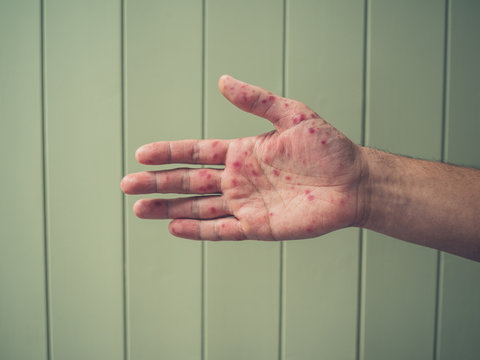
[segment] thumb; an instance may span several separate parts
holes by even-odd
[[[245,83],[234,78],[228,75],[223,75],[219,80],[219,88],[221,92],[232,104],[245,111],[269,120],[275,127],[280,132],[284,131],[291,127],[296,125],[302,121],[321,117],[304,104],[298,101],[278,96],[260,87]]]

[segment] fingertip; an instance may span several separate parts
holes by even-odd
[[[228,75],[224,74],[219,78],[218,85],[219,89],[222,94],[224,94],[225,87],[225,83],[231,79],[232,78]]]
[[[142,146],[138,148],[135,153],[135,158],[137,162],[142,163],[144,162],[142,162],[144,151],[144,146]]]
[[[144,199],[140,199],[135,202],[133,206],[133,211],[136,216],[140,218],[145,218],[146,210],[145,202]]]
[[[122,178],[120,186],[122,191],[126,194],[131,194],[133,193],[134,179],[131,175],[132,174],[127,174],[129,175],[126,175]]]

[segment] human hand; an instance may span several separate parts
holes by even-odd
[[[124,177],[121,184],[122,190],[128,194],[169,193],[202,195],[192,197],[172,199],[141,199],[134,204],[134,212],[139,218],[158,219],[174,219],[168,228],[173,235],[186,238],[206,240],[241,240],[245,239],[274,240],[309,238],[321,235],[337,229],[361,224],[364,216],[362,193],[359,189],[365,174],[366,165],[360,148],[303,103],[275,95],[261,88],[244,83],[229,76],[221,76],[219,83],[220,92],[233,104],[243,110],[262,117],[272,122],[277,130],[253,137],[229,140],[188,140],[157,142],[141,146],[136,153],[136,160],[143,164],[155,165],[176,163],[214,165],[225,165],[225,169],[193,169],[181,168],[169,170],[134,173]]]

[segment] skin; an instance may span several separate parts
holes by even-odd
[[[136,160],[143,164],[156,165],[176,163],[214,165],[224,165],[224,169],[180,169],[134,173],[124,177],[121,184],[122,190],[128,194],[167,193],[192,194],[191,197],[172,199],[141,199],[134,204],[134,212],[139,218],[154,219],[173,219],[168,228],[173,235],[185,238],[204,240],[280,240],[310,238],[350,226],[365,227],[400,239],[446,251],[480,261],[480,171],[401,157],[357,146],[303,103],[275,95],[268,91],[224,75],[219,79],[219,89],[232,104],[243,110],[269,120],[275,127],[275,131],[253,137],[228,140],[185,140],[153,143],[142,146],[136,151]]]

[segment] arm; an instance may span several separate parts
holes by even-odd
[[[366,216],[361,225],[366,228],[413,243],[437,249],[475,260],[480,262],[480,171],[451,165],[402,157],[363,147],[362,152],[367,160],[369,177],[362,186],[365,192]]]
[[[180,237],[202,240],[278,240],[311,238],[342,228],[353,226],[363,227],[418,244],[446,251],[480,261],[480,171],[401,157],[357,146],[303,103],[275,95],[263,89],[224,75],[219,82],[220,91],[234,106],[268,120],[276,127],[272,132],[248,138],[225,140],[188,140],[160,142],[144,145],[137,150],[136,157],[139,162],[148,165],[179,164],[225,165],[223,169],[192,169],[184,168],[128,174],[122,181],[121,187],[126,194],[167,193],[191,194],[191,197],[172,199],[141,199],[134,204],[134,212],[138,217],[152,219],[173,219],[169,227],[171,233]]]

